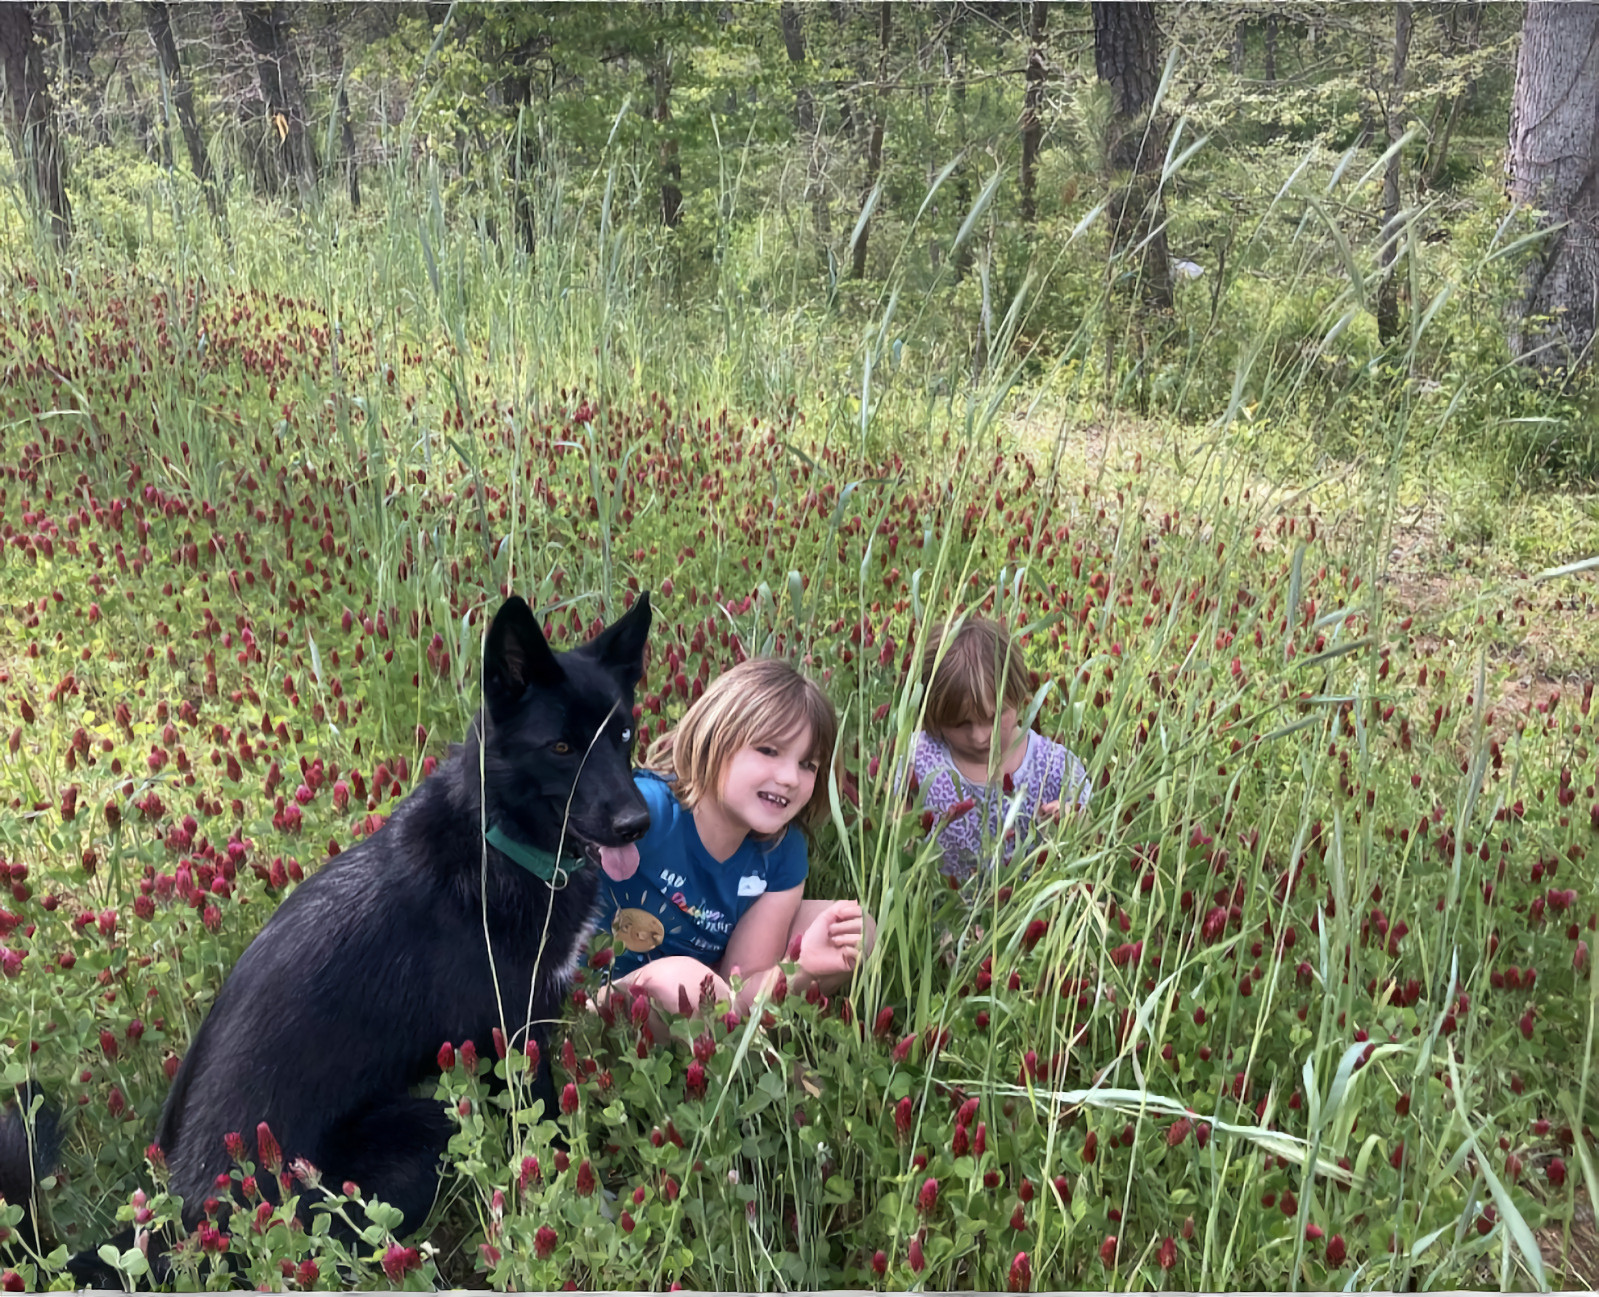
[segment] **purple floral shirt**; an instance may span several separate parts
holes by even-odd
[[[1041,805],[1056,800],[1085,808],[1090,798],[1091,782],[1082,763],[1065,747],[1029,730],[1025,757],[1010,779],[1012,792],[1006,793],[1002,783],[986,784],[960,774],[945,743],[922,731],[913,740],[912,766],[924,809],[933,812],[942,853],[941,872],[962,882],[993,860],[993,843],[1001,831],[1009,803],[1019,795],[1021,802],[1012,825],[1014,832],[1003,844],[1003,859],[1008,862],[1019,844],[1026,844]],[[946,824],[942,822],[950,809],[966,798],[975,798],[976,806]]]

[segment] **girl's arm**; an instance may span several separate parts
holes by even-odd
[[[787,943],[798,937],[797,968],[787,982],[791,993],[805,994],[815,985],[826,991],[849,979],[864,948],[869,948],[875,927],[856,901],[804,902],[800,898],[801,886],[772,895],[773,905],[757,919],[758,902],[747,912],[733,933],[735,941],[752,918],[760,925],[750,933],[747,949],[751,958],[769,956],[772,965],[746,973],[731,943],[718,968],[726,980],[736,971],[744,973],[745,981],[735,1000],[735,1008],[742,1016],[759,1003],[770,991],[780,974],[776,965],[787,954]]]
[[[733,969],[737,968],[745,981],[733,1007],[742,1014],[760,997],[775,978],[776,967],[785,955],[791,927],[799,910],[804,889],[802,884],[780,892],[768,892],[755,901],[735,926],[717,970],[724,980],[730,980]],[[800,969],[790,988],[803,991],[808,983],[808,975]]]
[[[1053,747],[1060,747],[1064,761],[1064,767],[1058,779],[1051,781],[1052,786],[1045,789],[1045,798],[1040,805],[1037,813],[1040,818],[1060,818],[1065,811],[1078,811],[1086,808],[1091,790],[1091,783],[1084,764],[1069,750],[1050,741]]]

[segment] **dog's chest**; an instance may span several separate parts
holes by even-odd
[[[596,927],[596,920],[592,913],[580,923],[563,962],[553,970],[550,982],[540,988],[560,999],[571,985],[584,958]]]
[[[592,880],[580,877],[557,891],[538,883],[518,898],[519,903],[508,906],[490,923],[491,947],[503,952],[515,966],[517,978],[525,988],[530,984],[545,1011],[553,1010],[564,997],[584,960],[597,923],[595,889]]]

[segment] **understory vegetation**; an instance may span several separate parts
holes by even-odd
[[[275,904],[328,856],[371,832],[463,733],[478,704],[480,638],[504,594],[524,594],[559,648],[580,642],[646,589],[657,611],[638,719],[646,741],[665,731],[710,678],[747,655],[790,655],[823,681],[845,718],[832,817],[812,849],[812,892],[861,897],[880,937],[849,995],[774,1003],[765,1022],[705,1014],[648,1048],[631,1021],[572,1011],[552,1035],[565,1138],[526,1102],[527,1059],[440,1054],[439,1097],[458,1117],[447,1189],[425,1240],[396,1240],[384,1206],[311,1190],[278,1209],[251,1200],[245,1159],[227,1189],[241,1208],[184,1244],[180,1286],[597,1288],[1284,1289],[1591,1285],[1594,1146],[1599,720],[1592,711],[1593,428],[1584,391],[1536,385],[1508,363],[1501,316],[1525,233],[1484,158],[1406,220],[1407,337],[1380,347],[1372,314],[1380,154],[1316,141],[1218,151],[1179,129],[1167,169],[1174,250],[1209,248],[1169,317],[1142,317],[1107,251],[1106,205],[1087,191],[1024,239],[998,212],[1004,169],[959,206],[940,176],[873,230],[880,274],[853,282],[817,258],[803,203],[742,190],[732,141],[710,238],[650,226],[651,189],[615,156],[585,168],[542,150],[532,246],[512,236],[511,194],[445,184],[421,147],[401,154],[355,213],[332,197],[296,213],[233,192],[225,233],[169,171],[112,165],[85,177],[73,251],[60,259],[8,212],[0,309],[0,868],[0,1055],[8,1088],[33,1075],[69,1114],[62,1169],[44,1194],[56,1252],[11,1251],[6,1285],[64,1288],[66,1253],[177,1215],[148,1142],[173,1069],[226,973]],[[1032,722],[1085,758],[1094,796],[1028,863],[955,894],[938,873],[921,810],[890,795],[893,758],[918,726],[917,660],[930,624],[973,607],[1021,632],[1036,683]],[[366,1229],[355,1254],[326,1233],[330,1208]],[[604,979],[610,947],[596,943],[577,1000]],[[937,218],[943,269],[915,272]]]

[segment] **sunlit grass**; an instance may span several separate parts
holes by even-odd
[[[1422,381],[1423,326],[1398,364],[1371,355],[1360,281],[1376,257],[1305,206],[1338,162],[1310,158],[1273,199],[1306,217],[1233,291],[1258,334],[1184,310],[1166,345],[1122,335],[1107,373],[1104,339],[1125,313],[1104,295],[1067,331],[1036,328],[1049,278],[992,305],[982,369],[893,284],[784,309],[743,292],[737,264],[707,270],[647,225],[621,168],[540,176],[534,247],[516,240],[505,199],[450,206],[428,168],[385,176],[363,212],[260,210],[236,193],[224,235],[191,196],[153,182],[133,256],[88,218],[70,267],[10,234],[9,259],[37,267],[0,308],[12,368],[2,402],[7,820],[0,828],[18,922],[6,931],[8,1077],[30,1064],[78,1113],[51,1215],[73,1247],[99,1242],[136,1183],[166,1074],[233,960],[293,878],[372,827],[474,710],[479,634],[506,588],[525,593],[567,643],[646,587],[659,608],[640,729],[652,738],[739,652],[801,656],[845,712],[845,788],[812,857],[816,892],[860,895],[881,933],[849,1006],[782,1006],[785,1033],[713,1026],[705,1099],[692,1093],[690,1037],[640,1059],[631,1028],[573,1017],[573,1144],[565,1170],[527,1113],[502,1114],[461,1068],[442,1087],[478,1102],[462,1125],[443,1253],[400,1266],[411,1284],[489,1275],[500,1286],[895,1287],[1361,1287],[1543,1281],[1533,1226],[1572,1221],[1589,1151],[1593,1045],[1593,786],[1588,690],[1498,704],[1519,562],[1585,558],[1586,527],[1502,562],[1490,581],[1423,606],[1395,572],[1418,486],[1447,453],[1477,376]],[[1039,685],[1036,722],[1087,759],[1096,793],[1040,860],[963,900],[949,894],[889,783],[920,710],[907,670],[932,622],[970,604],[1021,628]],[[311,1246],[286,1230],[236,1240],[254,1282]],[[1104,246],[1091,221],[1050,252],[1060,274]],[[381,1212],[361,1282],[383,1282]],[[1585,590],[1580,572],[1536,586],[1536,599]],[[585,1158],[617,1202],[576,1190]],[[1453,575],[1433,544],[1427,573]]]

